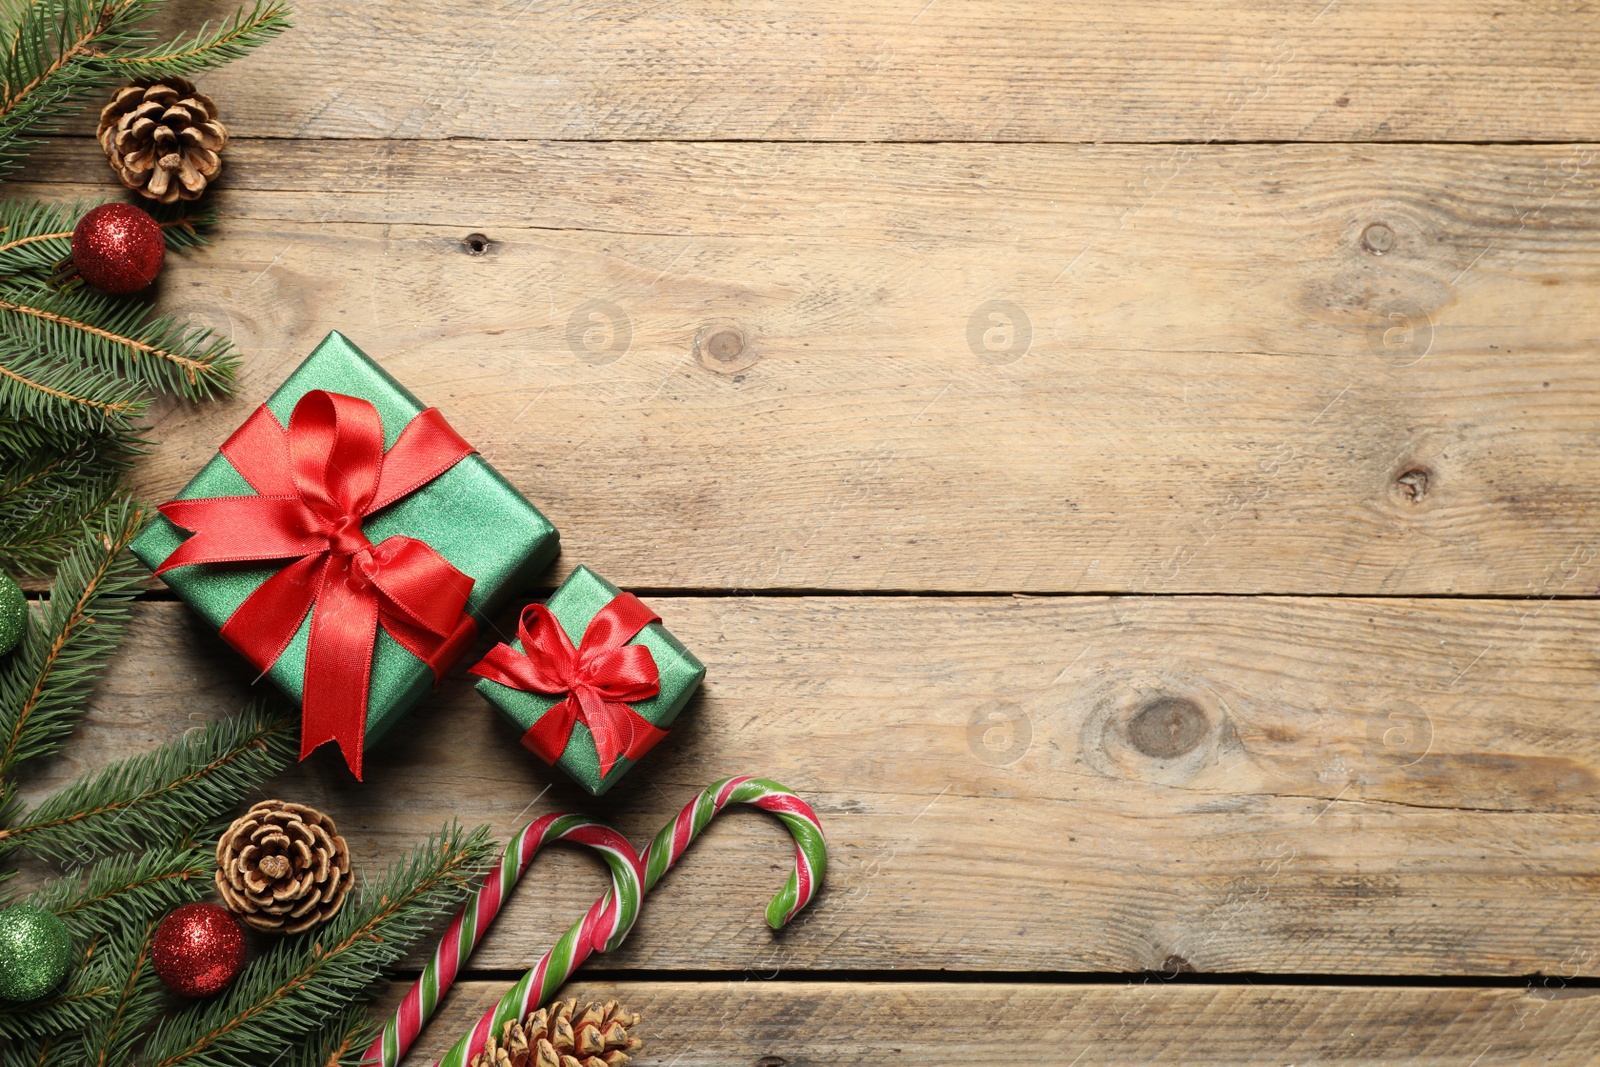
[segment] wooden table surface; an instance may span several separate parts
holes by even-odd
[[[652,898],[626,947],[591,964],[576,994],[618,990],[647,1017],[648,1063],[787,1065],[926,1063],[1580,1064],[1600,1060],[1600,367],[1599,13],[1587,3],[1468,0],[855,0],[851,3],[303,0],[291,35],[204,81],[231,129],[217,243],[168,267],[162,304],[233,335],[247,358],[235,401],[162,408],[137,489],[166,500],[329,329],[342,330],[457,427],[562,530],[563,556],[531,598],[583,563],[645,596],[710,668],[705,686],[669,738],[608,797],[594,802],[531,757],[459,674],[369,760],[365,785],[322,752],[277,789],[334,813],[370,871],[451,818],[509,833],[536,812],[583,807],[642,839],[705,784],[731,773],[765,773],[813,800],[833,845],[826,892],[782,937],[759,916],[789,860],[782,827],[755,813],[722,819]],[[242,706],[252,674],[187,608],[154,585],[86,728],[39,788]],[[559,850],[540,861],[409,1063],[430,1062],[601,890],[597,863]],[[107,195],[111,176],[85,125],[45,144],[19,186],[47,196]]]

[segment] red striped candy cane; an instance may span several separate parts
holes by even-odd
[[[513,837],[471,901],[455,916],[422,973],[366,1053],[362,1062],[380,1067],[397,1067],[446,993],[540,848],[550,841],[566,840],[599,850],[612,867],[614,891],[619,879],[638,884],[640,861],[630,844],[612,828],[575,813],[557,813],[535,820]],[[612,932],[621,923],[623,935],[637,913],[638,890],[632,893],[635,905],[625,917],[621,908],[590,908],[593,915],[584,917],[592,936],[602,930]],[[601,900],[602,905],[618,897],[613,890]]]

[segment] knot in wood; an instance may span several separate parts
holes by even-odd
[[[1382,222],[1373,222],[1364,229],[1361,238],[1361,245],[1369,253],[1380,256],[1385,254],[1394,248],[1396,240],[1394,231],[1386,224]]]
[[[712,324],[701,329],[697,335],[694,345],[695,354],[703,367],[723,375],[734,375],[750,367],[759,357],[746,332],[738,327],[730,324]]]
[[[1201,744],[1211,727],[1208,717],[1194,701],[1184,697],[1164,696],[1151,701],[1141,708],[1127,721],[1126,732],[1129,744],[1144,755],[1159,759],[1173,759],[1191,752]]]

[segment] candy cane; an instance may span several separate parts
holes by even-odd
[[[815,897],[826,870],[826,845],[818,817],[803,800],[776,782],[751,776],[740,776],[721,781],[704,790],[655,836],[641,861],[642,893],[653,888],[719,812],[732,802],[746,803],[776,814],[788,827],[796,847],[796,869],[766,908],[767,923],[774,929],[782,928]],[[503,996],[498,1004],[482,1016],[473,1030],[458,1041],[434,1067],[468,1067],[471,1056],[483,1047],[486,1038],[510,1020],[522,1018],[548,1000],[593,950],[604,952],[619,946],[631,927],[631,917],[626,926],[606,925],[605,918],[618,891],[615,887],[593,905],[587,915],[562,935],[555,946]]]
[[[623,907],[584,917],[592,934],[604,931],[607,939],[630,928],[639,908],[640,859],[625,838],[608,826],[574,813],[558,813],[536,819],[513,837],[471,901],[454,917],[424,970],[360,1062],[377,1067],[397,1067],[449,988],[539,849],[549,841],[564,840],[592,847],[603,854],[612,869],[613,891],[607,893],[601,903],[620,898]]]

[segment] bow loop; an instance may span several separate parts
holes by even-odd
[[[259,586],[222,626],[222,636],[263,672],[271,668],[311,613],[312,623],[305,665],[301,758],[326,740],[337,741],[356,777],[360,776],[374,642],[380,626],[440,678],[473,641],[477,626],[466,609],[474,582],[424,541],[395,535],[374,546],[363,531],[363,519],[437,477],[474,450],[432,408],[418,415],[402,432],[389,456],[383,451],[384,429],[376,408],[364,399],[313,389],[299,399],[286,431],[263,404],[224,445],[223,454],[261,496],[171,501],[158,510],[177,525],[193,533],[156,571],[197,564],[286,558],[292,562]]]
[[[315,389],[302,397],[292,412],[288,434],[293,479],[302,501],[331,525],[353,518],[357,522],[368,513],[383,462],[383,427],[376,409],[369,401]]]
[[[552,612],[543,605],[531,604],[519,616],[518,638],[523,647],[524,656],[516,669],[525,683],[524,688],[552,694],[566,692],[579,683],[577,652],[566,632]]]
[[[371,551],[368,578],[382,594],[385,608],[436,635],[447,636],[453,632],[458,620],[466,610],[474,581],[456,569],[425,542],[396,534],[386,539]]]

